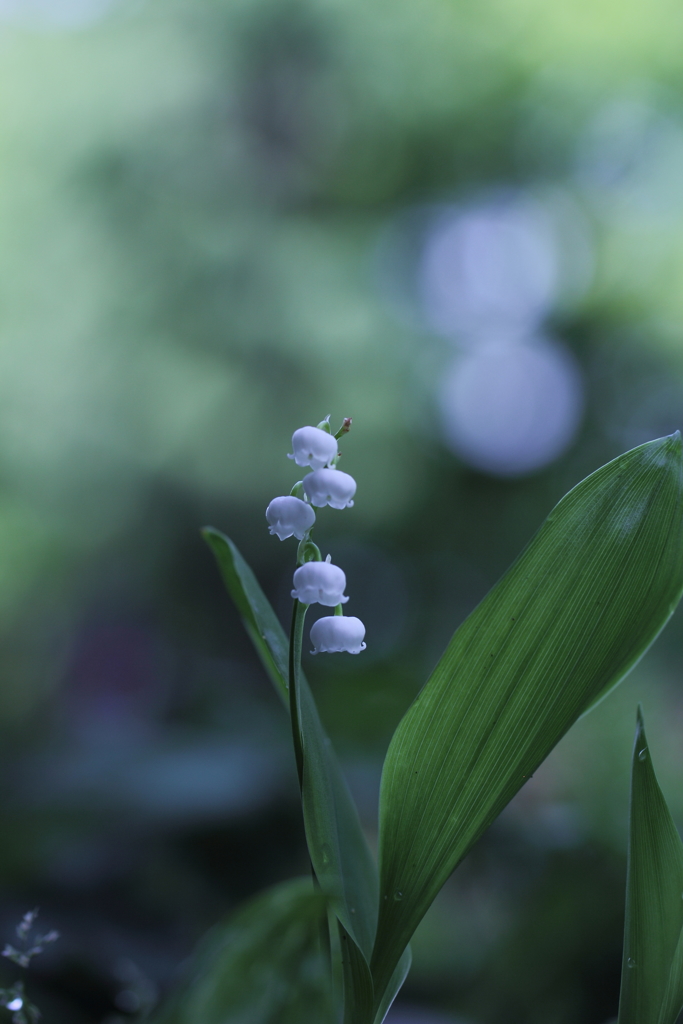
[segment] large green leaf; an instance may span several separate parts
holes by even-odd
[[[683,1006],[683,847],[656,778],[647,741],[641,711],[639,707],[633,756],[625,930],[619,1017],[619,1024],[674,1024]]]
[[[337,1024],[331,996],[331,981],[328,964],[319,944],[320,929],[326,923],[327,898],[308,881],[298,879],[277,886],[261,894],[238,910],[227,922],[212,929],[193,956],[187,969],[185,982],[154,1019],[154,1024],[300,1024],[305,1020],[318,1024]]]
[[[432,675],[398,727],[387,754],[382,780],[380,814],[380,914],[373,963],[376,997],[380,998],[407,941],[449,874],[581,713],[624,676],[649,646],[670,616],[683,589],[683,520],[681,439],[678,434],[636,448],[593,473],[561,500],[521,556],[455,634]]]
[[[300,678],[300,721],[304,752],[302,795],[307,841],[315,873],[323,890],[332,898],[334,908],[348,937],[360,950],[362,962],[369,961],[376,928],[378,897],[377,870],[359,822],[357,811],[332,748],[322,726],[310,688],[302,674]],[[215,529],[209,528],[202,532],[215,554],[227,588],[235,603],[279,694],[288,703],[288,639],[252,572],[231,540]],[[362,975],[363,966],[354,959],[354,977]],[[369,973],[365,982],[371,985]]]

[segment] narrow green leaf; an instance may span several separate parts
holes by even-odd
[[[639,707],[633,756],[625,926],[619,1017],[619,1024],[674,1024],[683,1006],[683,846],[657,781],[645,733],[641,709]]]
[[[344,1024],[369,1024],[372,1020],[374,997],[373,983],[367,959],[341,923],[339,923],[339,928],[344,984]]]
[[[219,531],[209,527],[202,530],[202,535],[212,550],[217,561],[225,586],[239,613],[246,630],[282,702],[289,708],[288,685],[288,655],[289,641],[252,571],[230,539]]]
[[[380,914],[373,963],[376,999],[380,998],[412,933],[449,874],[578,717],[633,667],[670,617],[683,589],[683,520],[681,439],[679,434],[637,447],[592,474],[561,500],[521,556],[454,635],[432,675],[398,727],[387,754],[382,780],[380,812]]]
[[[349,935],[356,941],[369,963],[376,929],[378,898],[377,870],[360,825],[356,809],[329,741],[323,731],[311,694],[302,685],[301,700],[301,721],[304,740],[303,810],[307,837],[314,868],[322,888],[335,899],[333,905]]]
[[[376,928],[378,897],[377,870],[359,821],[357,812],[336,757],[322,726],[310,688],[302,674],[300,687],[301,727],[304,749],[304,766],[302,795],[307,841],[314,869],[322,888],[332,897],[335,911],[348,934],[369,962]],[[288,706],[288,639],[252,572],[231,540],[215,529],[207,528],[202,532],[215,554],[227,588],[239,611],[258,652],[278,691]]]
[[[659,1015],[657,1019],[657,1024],[672,1024],[679,1019],[679,1015],[683,1009],[683,985],[681,981],[683,977],[683,929],[679,936],[671,962],[671,966]]]
[[[300,1024],[304,1021],[314,1021],[318,1024],[335,1024],[336,1016],[332,1001],[329,967],[318,942],[321,925],[326,922],[327,898],[308,881],[298,879],[274,887],[244,905],[224,923],[211,930],[191,959],[184,984],[154,1018],[154,1024]]]
[[[373,1024],[382,1024],[402,986],[409,972],[412,962],[412,954],[410,946],[407,946],[402,955],[381,998],[375,1015]]]

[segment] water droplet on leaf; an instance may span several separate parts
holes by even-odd
[[[644,748],[638,752],[638,760],[642,762],[644,762],[647,758],[647,750],[648,749]]]
[[[635,960],[629,957],[627,960],[627,966],[630,970],[631,969],[635,968],[636,966]]]
[[[402,900],[403,896],[403,895],[402,891],[398,890],[396,890],[393,895],[394,901],[398,901]]]

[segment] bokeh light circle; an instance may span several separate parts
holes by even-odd
[[[435,332],[445,337],[501,328],[527,331],[538,325],[554,304],[560,286],[557,248],[552,227],[542,208],[530,201],[508,202],[500,201],[467,208],[445,207],[434,219],[427,234],[419,270],[420,291],[426,320]]]
[[[444,376],[438,394],[443,434],[446,444],[469,465],[496,476],[515,477],[535,471],[554,461],[571,444],[580,423],[583,405],[583,389],[581,375],[575,360],[563,346],[544,338],[535,338],[524,341],[490,340],[457,357]]]

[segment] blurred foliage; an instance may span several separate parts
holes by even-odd
[[[193,1024],[198,1021],[208,1024],[298,1024],[304,1019],[329,1024],[334,1020],[331,993],[331,981],[320,947],[321,930],[327,927],[327,906],[325,897],[313,888],[310,880],[301,879],[279,885],[258,896],[232,916],[228,923],[213,928],[193,958],[185,987],[155,1019],[161,1024]]]
[[[239,900],[307,869],[286,726],[197,533],[208,520],[235,537],[278,611],[286,616],[292,551],[266,535],[264,506],[292,480],[285,454],[292,429],[326,415],[355,417],[342,465],[359,480],[355,508],[321,523],[320,541],[346,569],[354,610],[369,626],[365,654],[305,666],[370,830],[375,817],[379,765],[393,729],[456,626],[510,563],[558,498],[583,475],[626,448],[679,427],[683,418],[682,17],[671,0],[640,3],[428,0],[143,0],[7,0],[0,8],[0,718],[3,739],[0,872],[4,937],[33,905],[64,937],[29,972],[27,990],[50,1024],[122,1020],[170,980],[200,934]],[[530,1022],[540,1005],[557,1024],[600,1024],[616,1013],[631,733],[636,700],[642,697],[673,817],[683,820],[680,769],[682,631],[678,616],[635,676],[575,728],[455,875],[417,934],[408,998],[486,1024],[502,1018]],[[415,304],[409,264],[389,285],[382,255],[400,218],[424,204],[469,200],[501,190],[565,204],[586,228],[595,271],[585,293],[557,304],[546,324],[578,357],[586,390],[586,413],[576,443],[548,469],[517,480],[496,480],[466,468],[444,445],[433,394],[453,347],[430,330]]]

